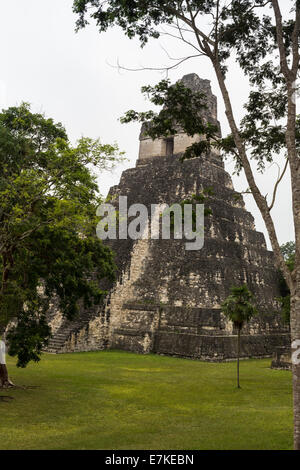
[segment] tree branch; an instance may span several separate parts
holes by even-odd
[[[120,65],[118,60],[117,62],[117,66],[112,65],[107,62],[110,67],[120,70],[133,71],[133,72],[140,71],[151,70],[168,72],[168,71],[177,67],[186,61],[192,58],[199,57],[204,55],[205,54],[201,53],[199,54],[198,54],[187,56],[179,60],[177,63],[170,66],[160,67],[149,67],[131,68],[125,67]],[[169,57],[172,60],[176,60],[178,59],[173,59]]]
[[[278,179],[275,185],[274,189],[272,202],[270,206],[269,205],[269,210],[270,212],[273,208],[275,203],[277,190],[278,190],[279,185],[283,178],[286,172],[288,165],[289,161],[287,157],[284,169],[281,175],[282,176],[278,175]]]
[[[296,80],[297,75],[299,66],[299,58],[300,60],[299,53],[299,42],[300,22],[300,8],[296,6],[296,12],[295,25],[292,37],[293,62],[292,69],[292,73]]]
[[[176,17],[177,17],[189,26],[196,32],[197,30],[197,34],[208,43],[213,46],[214,46],[214,41],[213,41],[205,34],[200,30],[199,30],[195,24],[192,13],[191,16],[191,20],[184,16],[184,15],[174,8],[167,6],[166,9],[168,11]],[[190,12],[188,0],[187,3]]]
[[[256,183],[246,151],[244,143],[241,137],[235,120],[231,103],[218,58],[218,56],[211,59],[215,70],[224,102],[226,111],[226,114],[238,152],[249,186],[254,198],[264,220],[270,239],[275,256],[276,262],[278,266],[282,271],[289,287],[292,291],[293,285],[293,280],[290,272],[286,265],[284,258],[281,252],[273,220],[270,214],[269,208],[266,199],[261,193]]]
[[[276,24],[276,32],[278,45],[280,56],[280,63],[282,72],[287,80],[290,80],[290,69],[289,69],[287,60],[285,47],[283,37],[283,33],[282,16],[280,8],[278,2],[278,0],[272,0],[272,4],[275,16]]]

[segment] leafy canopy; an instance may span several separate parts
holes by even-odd
[[[121,0],[117,1],[111,0],[104,2],[101,0],[74,0],[73,7],[73,11],[78,14],[77,29],[84,28],[88,23],[87,17],[95,20],[100,32],[105,32],[110,26],[118,26],[122,28],[127,36],[131,38],[138,36],[142,45],[146,44],[149,37],[158,38],[160,33],[157,27],[162,23],[171,23],[178,12],[178,7],[183,11],[187,11],[188,8],[185,2],[162,0]],[[189,2],[192,9],[199,8],[202,14],[209,13],[210,9],[217,3],[211,0],[203,0],[193,1]]]
[[[291,299],[290,290],[283,276],[282,272],[280,272],[279,280],[279,284],[281,296],[277,299],[280,303],[281,309],[281,313],[285,322],[290,324],[290,315]],[[293,272],[295,265],[295,261],[296,247],[295,242],[291,241],[286,243],[281,246],[281,251],[284,257],[287,266],[290,271]]]
[[[133,110],[128,111],[121,119],[121,123],[128,123],[133,121],[137,121],[144,124],[143,131],[145,135],[149,135],[153,139],[163,136],[168,137],[176,134],[179,129],[184,129],[187,135],[192,136],[197,134],[201,135],[205,135],[205,139],[190,146],[185,153],[184,158],[192,158],[208,151],[213,146],[219,146],[219,138],[220,131],[218,123],[213,120],[209,121],[205,118],[205,112],[209,114],[209,111],[204,94],[188,88],[180,81],[171,86],[170,80],[163,80],[154,86],[148,86],[142,87],[142,92],[149,98],[150,102],[157,106],[164,106],[157,114],[153,111],[143,112],[137,112]]]
[[[280,69],[276,31],[270,1],[260,0],[234,0],[230,1],[214,0],[157,1],[147,0],[107,0],[73,0],[73,10],[77,15],[77,30],[86,27],[90,20],[94,21],[101,33],[114,26],[121,27],[129,38],[138,37],[143,47],[151,37],[157,38],[162,34],[169,33],[192,47],[193,57],[207,56],[215,66],[219,64],[225,76],[228,69],[228,59],[234,55],[240,67],[250,82],[251,88],[248,100],[244,105],[245,115],[240,123],[239,134],[252,159],[256,160],[258,170],[263,171],[267,162],[273,162],[276,158],[286,154],[285,125],[282,121],[287,112],[287,90],[286,83]],[[154,126],[147,130],[152,139],[159,135],[173,134],[174,120],[180,112],[175,104],[180,101],[182,114],[192,101],[190,95],[185,102],[184,91],[176,86],[172,91],[169,83],[163,79],[156,87],[143,87],[142,92],[148,93],[151,103],[165,105],[165,111],[158,115],[152,112],[138,113],[131,110],[123,117],[123,122],[154,120]],[[200,143],[188,148],[185,157],[190,158],[207,152],[212,146],[216,146],[224,151],[227,156],[233,157],[236,163],[236,173],[240,172],[243,166],[237,150],[235,140],[231,134],[222,140],[215,130],[213,122],[210,129],[206,129],[200,124],[191,126],[192,116],[196,121],[197,115],[192,105],[189,119],[184,119],[183,129],[191,136],[198,133],[209,137],[207,144]],[[292,37],[296,21],[291,17],[282,20],[282,33],[286,56],[290,64],[292,52]],[[300,120],[297,118],[296,133],[296,148],[300,151]],[[293,10],[298,2],[287,0],[287,4]],[[166,116],[168,110],[174,114]]]
[[[255,308],[252,303],[253,296],[246,285],[240,286],[235,286],[230,289],[231,293],[227,298],[222,304],[221,307],[222,311],[226,317],[228,317],[239,330],[243,327],[244,323],[247,323],[257,312]]]
[[[82,137],[74,148],[69,142],[64,128],[42,115],[32,113],[28,104],[23,103],[20,107],[11,107],[0,114],[0,269],[1,273],[0,296],[0,328],[3,332],[9,322],[13,321],[9,334],[10,354],[18,356],[18,365],[24,366],[31,360],[39,360],[40,352],[52,333],[45,318],[54,296],[57,300],[59,310],[69,319],[75,318],[80,305],[89,306],[100,301],[105,291],[99,287],[99,280],[106,278],[111,280],[114,276],[113,254],[96,236],[96,209],[101,201],[95,171],[110,168],[118,161],[123,158],[116,145],[104,145],[97,140]]]

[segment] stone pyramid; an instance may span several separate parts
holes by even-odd
[[[236,332],[221,312],[220,305],[229,294],[230,286],[246,284],[255,296],[259,313],[243,330],[241,343],[242,357],[263,357],[272,355],[276,347],[288,344],[289,340],[288,328],[283,325],[277,310],[276,299],[279,295],[278,286],[278,275],[275,268],[273,253],[267,250],[264,235],[255,230],[253,216],[246,210],[243,198],[237,197],[230,175],[225,171],[222,159],[218,151],[182,162],[180,158],[187,147],[201,138],[199,136],[189,137],[181,129],[173,138],[152,140],[145,135],[143,126],[140,137],[140,149],[136,167],[123,172],[119,185],[112,187],[109,194],[112,201],[117,201],[119,196],[128,196],[128,205],[140,203],[147,207],[151,215],[151,204],[173,204],[189,198],[207,188],[211,188],[213,192],[208,203],[213,215],[205,217],[204,247],[199,251],[186,251],[185,240],[142,239],[138,240],[112,240],[108,243],[115,252],[118,269],[118,280],[110,289],[104,305],[88,312],[82,312],[81,319],[73,323],[63,321],[53,309],[52,322],[55,333],[52,348],[58,352],[115,348],[144,353],[150,352],[209,360],[224,360],[234,358],[236,354]],[[182,78],[185,85],[205,93],[207,104],[206,118],[217,123],[217,99],[212,93],[209,81],[200,79],[195,73]]]

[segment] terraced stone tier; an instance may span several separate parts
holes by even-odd
[[[289,328],[282,324],[276,300],[279,295],[277,271],[275,267],[273,253],[267,250],[264,235],[255,230],[253,216],[246,210],[243,199],[235,192],[230,175],[225,170],[221,156],[216,151],[187,161],[181,162],[181,154],[163,155],[163,142],[155,142],[155,148],[160,152],[151,154],[151,146],[142,132],[140,156],[136,167],[123,172],[119,185],[112,187],[109,193],[112,202],[118,209],[118,196],[127,196],[129,205],[143,203],[151,216],[151,204],[173,204],[189,198],[207,188],[211,188],[213,193],[206,202],[207,207],[211,207],[212,215],[205,218],[204,247],[197,251],[186,251],[185,240],[113,240],[106,243],[115,251],[118,274],[116,283],[108,288],[109,294],[103,305],[82,313],[79,319],[72,325],[64,321],[57,327],[51,344],[52,350],[71,351],[117,348],[144,353],[151,352],[212,360],[227,360],[236,356],[236,334],[231,323],[226,320],[220,310],[221,303],[229,295],[230,287],[246,283],[256,299],[259,315],[244,328],[242,339],[242,357],[257,357],[270,356],[276,348],[286,346],[289,341]],[[206,92],[208,106],[207,119],[217,120],[217,104],[209,83],[193,75],[185,78],[187,86],[200,87]],[[178,141],[181,145],[184,139],[182,131],[178,129]]]

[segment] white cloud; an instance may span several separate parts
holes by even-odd
[[[165,47],[171,56],[178,57],[184,54],[184,49],[178,43],[163,37],[160,41],[151,40],[148,46],[141,50],[138,41],[127,39],[121,30],[116,28],[100,35],[93,25],[75,35],[75,16],[72,12],[72,0],[10,0],[9,2],[1,0],[0,28],[2,84],[6,84],[6,91],[2,92],[0,87],[0,100],[6,99],[6,106],[18,104],[23,101],[30,102],[34,110],[43,112],[64,124],[72,141],[83,135],[94,137],[100,137],[103,142],[118,142],[121,149],[126,151],[129,162],[112,174],[106,173],[99,176],[99,182],[103,194],[107,193],[110,186],[118,183],[122,170],[134,166],[138,153],[139,124],[123,125],[117,120],[128,109],[146,110],[149,106],[140,93],[141,85],[157,83],[164,75],[154,71],[132,72],[119,71],[108,64],[120,63],[127,66],[161,66],[167,63],[168,59],[161,45]],[[288,174],[281,184],[274,215],[280,243],[293,239],[291,205],[291,194]],[[218,97],[219,117],[224,135],[228,130],[222,100],[215,77],[207,60],[203,59],[192,59],[177,69],[170,71],[169,76],[172,81],[176,81],[187,73],[195,72],[202,78],[211,79],[213,91]],[[238,117],[242,116],[243,104],[248,94],[248,85],[241,75],[236,65],[232,61],[232,68],[227,80],[234,107]],[[271,193],[272,186],[277,176],[277,167],[272,167],[259,181],[264,193]],[[250,196],[246,196],[247,207],[255,217],[257,228],[266,233],[260,214]],[[247,189],[247,185],[243,177],[234,177],[234,184],[237,190]],[[230,162],[225,164],[228,170],[232,171],[233,166]]]

